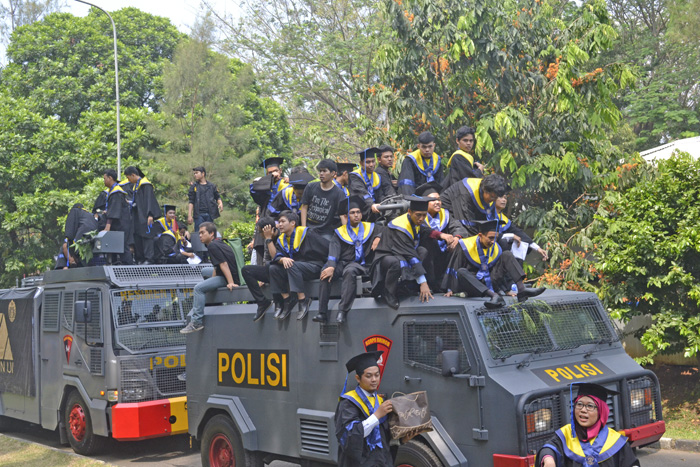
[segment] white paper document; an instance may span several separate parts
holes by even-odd
[[[524,261],[528,251],[529,243],[521,241],[518,247],[517,242],[513,241],[511,249],[512,253],[516,259],[520,259]]]

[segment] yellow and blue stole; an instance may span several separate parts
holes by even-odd
[[[468,261],[480,269],[476,276],[478,280],[483,280],[486,286],[493,291],[490,275],[490,269],[500,257],[502,253],[502,249],[497,242],[486,252],[483,251],[478,235],[459,240],[459,243]]]
[[[388,227],[392,229],[401,231],[405,234],[412,240],[414,244],[414,248],[418,247],[420,240],[420,227],[413,224],[410,219],[408,213],[407,213],[400,216],[389,222]]]
[[[137,192],[141,185],[152,185],[152,184],[147,178],[143,177],[142,177],[137,181],[138,182],[134,184],[133,189],[134,192]]]
[[[460,156],[467,160],[473,168],[474,164],[474,159],[472,155],[466,152],[461,150],[458,150],[454,152],[450,158],[447,163],[447,168],[449,168],[451,164],[451,163],[455,156]]]
[[[293,253],[298,252],[303,242],[308,229],[305,227],[296,227],[295,229],[289,237],[282,235],[278,236],[277,244],[288,256],[293,259]]]
[[[341,241],[349,245],[354,245],[355,251],[355,262],[364,265],[365,263],[365,254],[363,245],[370,237],[372,235],[375,224],[366,222],[360,222],[356,229],[347,224],[335,229],[335,232]],[[328,258],[337,261],[337,259],[332,257]]]
[[[461,181],[470,194],[473,201],[478,210],[487,216],[487,219],[491,219],[495,216],[494,211],[494,202],[487,204],[482,200],[479,189],[483,179],[479,178],[465,178]],[[468,221],[462,221],[468,225],[473,225],[473,223]]]
[[[172,235],[176,240],[180,240],[179,232],[174,229],[174,223],[168,224],[166,217],[162,217],[158,219],[157,218],[156,223],[160,225],[163,230],[162,234]]]
[[[382,397],[375,394],[373,403],[362,390],[357,388],[340,396],[348,400],[358,407],[366,417],[370,417],[384,401]],[[365,439],[371,451],[377,448],[383,448],[383,444],[381,441],[381,437],[379,425],[378,424]],[[346,431],[341,437],[340,442],[343,447],[346,443],[348,434],[356,423],[361,423],[361,421],[355,420],[345,426]],[[379,420],[380,424],[386,420],[386,416]]]
[[[348,188],[342,185],[335,179],[334,178],[333,183],[345,193],[346,198],[350,196]]]
[[[300,203],[297,199],[292,186],[290,185],[282,189],[282,196],[287,207],[294,212],[298,212],[300,208]]]
[[[374,171],[371,175],[371,181],[366,172],[362,168],[358,168],[350,173],[358,176],[362,179],[367,189],[368,193],[364,198],[365,199],[371,198],[376,201],[375,190],[378,190],[380,186],[381,180],[380,176]]]
[[[497,227],[497,232],[499,235],[509,229],[511,225],[511,221],[503,214],[501,213],[497,213],[497,218],[498,222]]]
[[[411,159],[418,170],[422,174],[426,177],[426,183],[433,182],[435,179],[434,174],[440,169],[441,157],[436,153],[432,154],[430,162],[426,168],[425,162],[421,154],[420,150],[417,150],[412,153],[407,154],[407,157]]]
[[[279,212],[272,206],[272,202],[278,192],[289,186],[284,180],[285,179],[280,178],[271,188],[271,195],[268,202],[267,208],[269,212],[273,214],[277,214]],[[196,186],[195,189],[196,191]]]
[[[119,184],[115,183],[108,191],[107,198],[105,205],[105,210],[109,209],[108,208],[109,203],[109,199],[113,194],[118,193],[123,193],[126,197],[126,193]]]
[[[449,210],[441,209],[436,217],[434,218],[428,213],[424,222],[430,227],[434,230],[444,231],[442,230],[446,228],[449,222]],[[438,244],[442,252],[446,251],[447,245],[444,240],[438,240]]]
[[[588,467],[598,467],[600,462],[603,462],[613,456],[623,448],[628,439],[616,431],[604,426],[593,440],[586,442],[581,441],[572,430],[571,424],[568,424],[555,432],[558,437],[562,442],[564,451],[563,455],[575,462]],[[544,445],[558,453],[556,448],[549,444]]]

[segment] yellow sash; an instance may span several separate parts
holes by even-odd
[[[122,188],[120,185],[116,184],[113,187],[108,190],[108,199],[112,194],[117,193],[121,193],[119,192],[126,194],[126,193]]]
[[[460,244],[468,260],[477,266],[481,266],[481,259],[478,250],[476,241],[479,236],[474,236],[459,240]],[[490,252],[484,252],[488,255],[487,259],[488,267],[491,268],[502,252],[500,245],[496,242]]]
[[[152,183],[145,177],[143,177],[139,179],[139,180],[134,186],[133,190],[136,191],[138,190],[141,185],[152,185]]]
[[[344,394],[343,396],[350,399],[355,402],[358,407],[360,407],[364,414],[369,417],[370,415],[369,409],[362,399],[358,396],[356,390],[352,390]],[[378,405],[380,405],[385,401],[381,396],[377,395],[376,397],[378,401]],[[362,389],[357,389],[360,390]]]
[[[444,209],[441,208],[438,214],[439,221],[439,225],[437,230],[443,231],[443,230],[447,225],[449,221],[449,212]],[[425,219],[424,223],[430,227],[433,228],[429,221],[428,216],[430,216],[430,214],[428,214]]]
[[[292,186],[288,186],[283,189],[282,193],[287,205],[290,209],[293,209],[295,195],[294,194],[293,188]],[[299,201],[297,199],[297,207]]]
[[[344,242],[351,245],[354,245],[354,242],[349,234],[348,230],[349,224],[347,224],[335,229],[335,231],[339,238]],[[364,235],[361,240],[364,245],[367,240],[372,234],[374,227],[373,223],[366,222],[362,222],[363,227],[364,231]],[[358,228],[359,231],[359,225]]]
[[[611,457],[623,446],[627,439],[616,431],[605,426],[603,430],[607,429],[608,433],[607,438],[599,453],[599,462],[607,459]],[[586,457],[578,437],[572,436],[571,428],[571,424],[567,424],[558,431],[564,436],[564,440],[569,451],[577,456],[584,458]],[[592,445],[595,441],[596,437],[587,442]],[[614,451],[606,452],[614,448]]]
[[[451,163],[455,156],[459,155],[463,157],[469,162],[472,167],[474,166],[474,159],[472,155],[466,152],[461,150],[458,150],[454,152],[450,158],[447,163],[447,168],[449,168],[451,164]]]
[[[388,226],[390,228],[401,231],[408,235],[411,240],[415,242],[414,234],[414,230],[408,214],[408,212],[396,218],[389,223]],[[418,228],[415,229],[418,230]]]
[[[181,239],[180,238],[179,232],[175,232],[173,226],[169,226],[166,221],[165,217],[160,218],[155,221],[162,227],[164,235],[165,234],[167,234],[172,236],[177,240]]]
[[[421,172],[424,173],[426,169],[424,165],[424,160],[419,149],[407,155],[414,161],[414,162]],[[437,173],[440,167],[440,157],[437,153],[433,153],[431,157],[431,162],[432,170],[433,174]]]
[[[305,237],[307,231],[307,227],[300,227],[295,227],[294,238],[294,242],[292,246],[293,251],[298,251]],[[286,251],[290,251],[289,244],[289,238],[284,235],[279,235],[278,242],[282,248]]]
[[[470,193],[474,201],[477,205],[483,212],[487,212],[493,204],[493,201],[486,206],[480,196],[479,189],[483,179],[479,178],[467,178],[463,179],[463,183]]]
[[[381,180],[380,178],[376,172],[372,172],[371,177],[371,186],[373,190],[375,190],[379,188]],[[358,175],[366,184],[366,180],[361,168],[356,168],[352,173]]]

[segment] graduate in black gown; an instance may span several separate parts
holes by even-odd
[[[456,141],[458,148],[451,156],[446,165],[447,172],[442,187],[447,188],[465,178],[483,178],[484,165],[477,161],[474,154],[474,150],[476,146],[475,130],[471,127],[463,126],[458,129],[456,135]]]
[[[123,264],[133,264],[132,256],[129,248],[129,244],[133,243],[132,236],[132,221],[127,193],[117,181],[117,173],[112,169],[107,169],[104,173],[104,183],[108,190],[107,200],[105,204],[106,212],[105,210],[106,223],[104,231],[124,232],[124,244],[125,250],[120,256],[120,262]]]
[[[154,224],[154,228],[157,232],[157,236],[155,240],[155,262],[158,264],[176,264],[175,260],[178,252],[176,246],[179,239],[179,231],[176,219],[176,207],[173,205],[164,205],[165,216],[156,220]]]
[[[347,387],[344,388],[335,412],[336,436],[339,442],[338,467],[393,467],[395,452],[389,445],[391,439],[386,415],[394,410],[390,400],[385,401],[376,392],[381,380],[381,376],[378,362],[382,355],[382,351],[374,351],[355,356],[346,363],[347,372],[356,372],[355,378],[358,384],[357,388],[346,392]]]
[[[442,206],[450,212],[451,216],[460,222],[466,227],[470,235],[475,235],[479,232],[474,222],[495,219],[496,215],[494,205],[495,200],[507,192],[507,184],[501,176],[492,174],[482,178],[466,178],[444,190],[441,194]]]
[[[416,187],[426,183],[435,181],[441,183],[443,179],[443,172],[441,164],[441,158],[438,154],[434,152],[435,146],[435,137],[428,131],[421,133],[418,137],[418,149],[411,153],[407,154],[402,163],[398,184],[398,193],[404,196],[414,194]]]
[[[281,312],[274,314],[276,319],[284,320],[289,316],[295,303],[298,299],[298,309],[297,320],[302,320],[308,312],[312,299],[305,294],[305,282],[318,278],[322,267],[326,259],[328,250],[328,241],[311,229],[300,226],[299,217],[291,211],[282,211],[278,218],[279,235],[270,247],[270,254],[274,253],[269,269],[271,289],[271,294],[281,294],[283,301]]]
[[[426,248],[420,245],[421,239],[428,237],[452,242],[452,236],[433,229],[424,223],[427,214],[429,198],[412,195],[405,198],[411,203],[407,213],[400,216],[388,223],[377,248],[370,272],[372,279],[372,293],[375,297],[382,296],[389,307],[395,309],[399,308],[398,291],[399,281],[415,281],[419,286],[419,293],[422,303],[433,298],[426,276],[426,271],[422,263],[428,253]]]
[[[321,272],[319,292],[319,312],[312,320],[318,322],[328,322],[328,305],[331,283],[336,280],[342,278],[341,299],[338,305],[338,310],[336,321],[340,324],[345,322],[347,313],[351,309],[356,293],[356,277],[367,275],[372,261],[372,256],[380,238],[381,227],[369,222],[362,222],[362,209],[365,203],[361,197],[353,196],[339,203],[339,214],[348,214],[348,223],[336,229],[330,243],[328,253],[328,259]]]
[[[307,172],[298,172],[290,175],[289,185],[283,188],[275,197],[271,203],[274,213],[270,212],[270,216],[276,219],[282,211],[290,210],[300,215],[302,197],[307,185],[314,180],[313,176]]]
[[[416,190],[416,195],[428,197],[432,200],[428,205],[428,211],[425,222],[430,228],[451,235],[454,239],[449,243],[441,239],[421,238],[421,245],[428,249],[428,254],[423,262],[429,286],[434,291],[440,290],[444,275],[451,256],[460,239],[468,236],[467,230],[451,216],[449,212],[441,206],[440,194],[442,187],[439,183],[433,182],[419,186]]]
[[[522,268],[510,251],[503,251],[496,241],[497,231],[497,220],[479,221],[477,225],[479,230],[478,235],[459,240],[459,246],[452,254],[442,286],[447,290],[446,296],[450,296],[454,293],[464,292],[471,297],[487,297],[491,298],[484,304],[488,308],[498,308],[505,305],[504,299],[497,292],[505,286],[509,289],[510,282],[515,283],[518,291],[517,296],[519,303],[544,292],[545,288],[525,288],[524,284],[525,274]]]
[[[155,251],[154,246],[157,233],[153,227],[154,221],[162,216],[161,208],[156,199],[153,186],[150,181],[146,178],[139,168],[132,166],[125,168],[124,174],[130,182],[133,193],[132,210],[134,249],[137,263],[152,264],[155,260]]]
[[[360,158],[360,167],[349,174],[349,192],[351,196],[356,195],[364,199],[363,218],[369,221],[374,220],[381,214],[377,208],[384,198],[381,176],[375,172],[376,160],[376,156],[379,152],[378,148],[368,148],[357,153]]]
[[[348,162],[340,161],[336,161],[337,170],[336,175],[334,179],[334,184],[343,191],[346,197],[350,197],[350,193],[348,188],[349,184],[349,178],[350,174],[355,168],[357,164]]]
[[[381,178],[384,199],[397,195],[398,180],[392,173],[394,162],[394,149],[390,146],[385,144],[378,147],[377,163],[375,171]]]
[[[509,250],[512,243],[516,243],[519,247],[521,241],[528,244],[528,251],[532,250],[540,254],[544,261],[548,260],[548,253],[543,249],[522,229],[516,225],[505,215],[505,211],[507,204],[507,200],[506,196],[498,197],[494,204],[498,225],[498,235],[497,239],[499,243],[504,250]]]
[[[276,218],[279,212],[272,204],[278,193],[288,186],[287,182],[282,176],[282,170],[283,158],[279,157],[272,157],[264,160],[260,165],[265,171],[265,175],[254,181],[250,186],[250,193],[253,200],[258,206],[258,219],[266,217],[272,217]],[[262,265],[262,258],[264,254],[264,239],[260,231],[256,228],[253,241],[253,247],[256,251],[258,259],[258,265]]]
[[[550,440],[538,451],[535,467],[626,467],[641,466],[626,437],[606,425],[609,416],[608,397],[620,394],[597,384],[587,383],[572,383],[570,393],[573,393],[574,386],[579,387],[576,397],[571,399],[572,414],[570,423],[557,430]]]
[[[86,234],[98,230],[98,223],[95,214],[83,208],[82,203],[77,203],[72,206],[66,219],[64,236],[65,238],[61,253],[66,260],[65,267],[74,266],[84,266],[83,262],[78,253],[75,242],[79,240]]]

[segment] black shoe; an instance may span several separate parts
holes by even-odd
[[[275,302],[275,305],[273,318],[278,320],[283,311],[284,307],[284,300],[281,302]]]
[[[489,300],[484,303],[485,307],[491,309],[501,308],[501,307],[505,306],[505,300],[499,295],[497,294],[493,296]]]
[[[543,286],[538,288],[526,288],[522,291],[517,293],[517,298],[518,302],[524,302],[529,298],[537,296],[543,293],[546,290]]]
[[[341,325],[345,323],[346,321],[346,312],[341,310],[339,311],[338,312],[336,318],[336,322]]]
[[[386,302],[387,306],[395,310],[398,310],[399,306],[399,302],[397,298],[392,294],[386,291],[384,291],[383,295],[384,299]]]
[[[308,313],[312,300],[310,297],[307,297],[298,303],[298,307],[297,320],[303,320],[304,318]]]
[[[288,298],[284,300],[284,304],[282,313],[280,314],[278,318],[280,321],[284,320],[289,317],[293,308],[295,304],[295,302],[292,298]]]
[[[312,319],[312,321],[322,323],[327,323],[328,319],[328,314],[323,312],[318,312]]]
[[[267,309],[269,308],[272,302],[269,300],[265,300],[259,303],[258,302],[257,311],[253,321],[256,322],[263,318]]]

